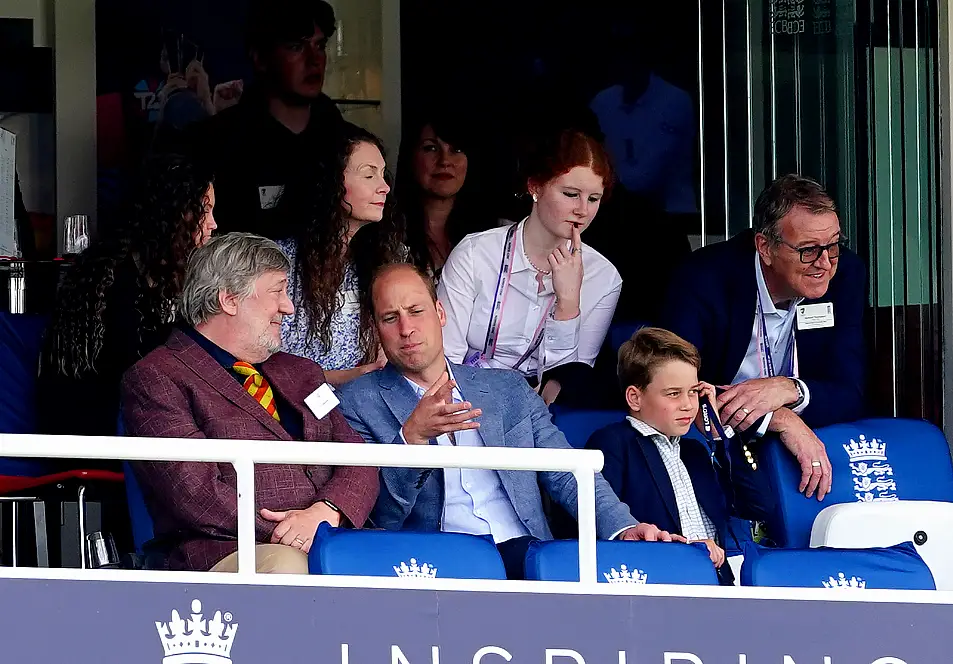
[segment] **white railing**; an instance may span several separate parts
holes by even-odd
[[[240,575],[253,575],[255,571],[255,507],[254,464],[280,463],[310,465],[333,465],[424,468],[469,468],[473,469],[571,472],[576,479],[579,535],[579,583],[596,583],[595,473],[601,471],[604,461],[602,453],[594,450],[390,445],[306,442],[275,442],[232,440],[139,438],[0,434],[0,457],[76,458],[139,461],[223,462],[234,465],[237,475],[238,505],[238,551]]]

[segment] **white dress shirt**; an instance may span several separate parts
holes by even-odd
[[[492,535],[494,542],[499,543],[530,534],[518,516],[503,487],[498,473],[494,470],[447,468],[442,470],[444,475],[444,504],[441,525],[441,531],[479,535]],[[465,430],[454,433],[454,442],[445,433],[436,439],[438,445],[450,446],[455,444],[459,447],[483,447],[484,443],[478,430]],[[419,399],[426,393],[426,389],[405,377]],[[459,389],[455,387],[452,392],[453,403],[460,403],[464,401]],[[448,365],[449,378],[453,380],[452,368]],[[405,443],[402,428],[400,434]]]
[[[690,540],[710,539],[717,542],[717,530],[711,520],[698,503],[691,478],[680,456],[680,437],[670,438],[659,432],[653,427],[629,415],[627,419],[634,429],[654,442],[659,452],[668,474],[674,491],[679,519],[683,536]]]
[[[500,227],[467,236],[453,249],[443,269],[438,287],[438,295],[446,310],[448,321],[443,333],[445,353],[451,362],[462,363],[472,352],[483,352],[498,281],[508,227]],[[570,320],[555,320],[550,314],[545,321],[544,334],[540,348],[520,366],[519,370],[526,375],[540,375],[544,370],[575,361],[593,365],[609,328],[621,290],[622,280],[617,270],[606,258],[584,243],[581,248],[584,270],[580,299],[580,315]],[[515,253],[509,285],[506,292],[495,355],[487,364],[497,368],[512,368],[533,343],[536,331],[554,295],[551,274],[543,277],[543,291],[539,292],[537,273],[524,252],[523,237],[524,220],[518,226],[515,236]]]
[[[790,350],[796,354],[796,347],[790,343],[796,327],[796,307],[804,298],[794,298],[787,310],[777,308],[767,287],[765,282],[759,254],[755,251],[755,267],[758,292],[767,335],[767,340],[772,356],[775,371],[779,373],[792,362],[792,358],[786,353]],[[760,320],[756,314],[753,325],[752,334],[746,353],[731,384],[737,384],[747,380],[769,377],[763,375],[759,339],[761,335]],[[805,396],[802,403],[792,410],[796,413],[802,412],[810,403],[810,392],[805,382],[797,379]],[[767,413],[758,430],[758,435],[763,435],[767,430],[773,413]],[[757,309],[758,299],[753,304]],[[794,361],[795,372],[798,364]]]

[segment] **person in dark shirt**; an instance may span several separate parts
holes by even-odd
[[[187,258],[195,247],[207,242],[216,226],[214,217],[215,193],[210,176],[201,174],[196,167],[180,156],[164,155],[149,159],[126,222],[85,251],[70,269],[58,293],[55,311],[45,339],[40,364],[37,412],[41,434],[115,435],[119,408],[119,385],[123,372],[167,339],[175,313],[175,302],[181,293]]]
[[[340,112],[330,98],[323,94],[327,59],[326,46],[336,28],[333,8],[322,0],[254,0],[250,11],[247,39],[254,70],[254,79],[237,104],[206,120],[189,125],[173,149],[183,150],[209,165],[215,178],[218,202],[216,213],[222,232],[252,232],[275,240],[295,234],[274,208],[287,182],[319,156],[343,123]]]

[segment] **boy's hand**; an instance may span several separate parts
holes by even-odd
[[[708,548],[710,557],[716,569],[721,567],[724,563],[726,558],[725,551],[712,540],[710,539],[704,539],[700,540],[693,540],[690,542],[703,542]]]

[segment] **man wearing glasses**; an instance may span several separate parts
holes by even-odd
[[[755,205],[753,228],[725,242],[711,245],[694,253],[676,274],[664,311],[662,325],[699,347],[702,359],[701,378],[723,388],[716,402],[722,421],[748,437],[774,431],[796,458],[802,468],[801,490],[809,497],[816,494],[819,500],[831,489],[831,468],[824,446],[809,428],[859,419],[863,411],[866,354],[862,323],[866,294],[866,271],[860,259],[846,248],[834,201],[817,182],[799,175],[785,175],[772,182],[760,195]]]

